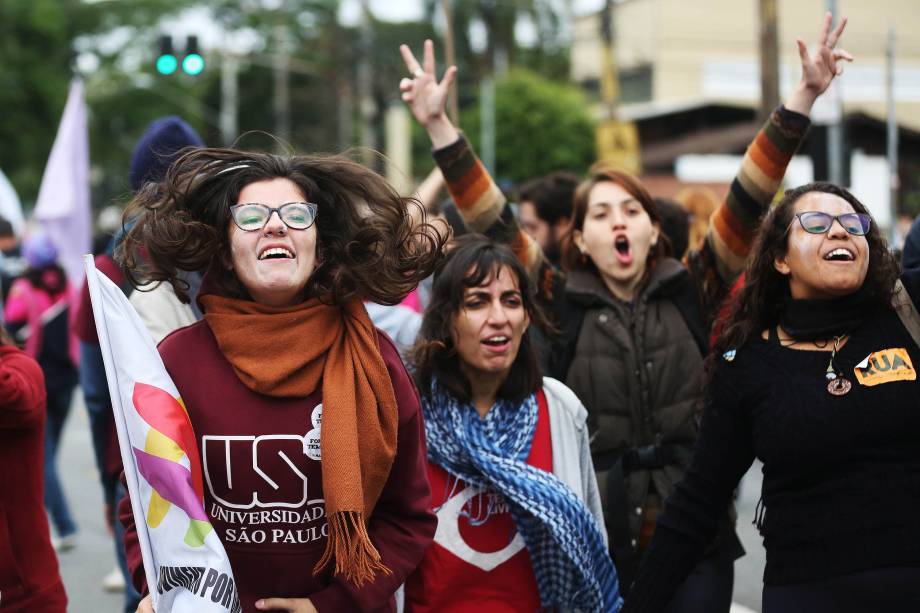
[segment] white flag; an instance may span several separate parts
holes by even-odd
[[[58,250],[60,262],[73,286],[80,287],[83,275],[82,255],[90,251],[92,236],[92,215],[90,199],[90,171],[87,114],[82,80],[74,79],[71,83],[67,101],[58,130],[43,176],[34,212],[34,218],[42,229],[48,234]]]
[[[0,215],[11,223],[16,236],[22,236],[24,221],[21,202],[13,186],[4,173],[0,170]]]
[[[146,328],[120,288],[95,269],[92,255],[85,257],[86,275],[115,418],[116,427],[148,584],[157,613],[239,613],[241,609],[238,594],[226,553],[205,512],[203,478],[196,438],[183,403]]]

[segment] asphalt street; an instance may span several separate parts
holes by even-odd
[[[122,594],[106,593],[101,586],[102,578],[116,566],[112,542],[104,523],[101,492],[94,463],[87,417],[81,394],[77,392],[63,438],[62,447],[59,453],[59,474],[79,529],[77,547],[59,555],[61,572],[69,597],[69,613],[119,613],[122,609]],[[761,482],[760,465],[756,464],[743,479],[738,500],[738,529],[747,554],[736,563],[734,598],[736,605],[732,613],[760,612],[763,565],[765,558],[760,538],[751,522],[759,495]]]

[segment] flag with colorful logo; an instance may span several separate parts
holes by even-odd
[[[110,392],[121,453],[148,584],[156,613],[238,613],[242,610],[227,555],[205,512],[203,474],[196,440],[188,414],[147,330],[120,288],[95,269],[92,256],[85,256],[86,275]]]

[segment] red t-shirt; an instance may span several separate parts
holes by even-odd
[[[434,541],[417,569],[408,579],[405,587],[406,611],[413,613],[427,612],[450,613],[472,612],[479,613],[532,613],[540,608],[540,598],[529,555],[522,538],[518,533],[507,505],[501,495],[493,491],[481,492],[462,481],[458,482],[439,466],[429,462],[428,471],[433,507],[438,516],[438,526]],[[548,411],[545,397],[541,389],[537,394],[538,406],[538,419],[527,464],[552,473],[552,451]],[[490,503],[493,509],[484,523],[473,525],[486,516]]]

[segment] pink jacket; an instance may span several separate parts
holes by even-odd
[[[42,333],[43,323],[65,308],[69,307],[69,354],[75,367],[79,364],[79,348],[78,339],[74,333],[74,319],[79,301],[79,295],[68,282],[63,291],[52,297],[45,291],[35,287],[25,278],[15,280],[10,290],[4,312],[4,321],[8,324],[26,324],[29,331],[25,341],[24,351],[30,356],[37,359],[42,343]]]

